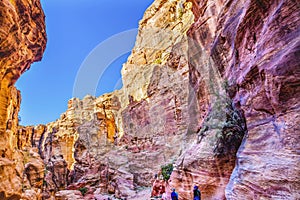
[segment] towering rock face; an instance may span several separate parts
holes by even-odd
[[[17,131],[17,115],[21,97],[12,85],[22,72],[29,67],[30,63],[40,58],[44,48],[45,38],[43,16],[38,3],[34,1],[2,1],[1,17],[4,28],[9,27],[1,32],[1,61],[3,65],[1,87],[1,135],[1,163],[0,197],[4,199],[10,197],[19,199],[23,188],[22,199],[58,198],[62,199],[102,198],[104,194],[131,199],[146,199],[150,197],[149,190],[140,191],[154,184],[152,195],[159,195],[175,187],[181,199],[191,199],[193,186],[198,184],[204,199],[299,199],[299,111],[299,3],[293,0],[271,1],[257,0],[237,1],[189,0],[156,0],[147,10],[140,24],[136,44],[122,70],[123,89],[96,98],[88,96],[81,100],[75,98],[68,101],[68,110],[55,122],[34,127],[22,127]],[[161,166],[172,163],[174,168],[169,181],[159,180]]]
[[[177,163],[181,163],[181,168],[173,173],[172,183],[179,188],[191,188],[193,184],[199,184],[204,198],[215,199],[225,198],[224,190],[230,175],[230,180],[226,188],[226,199],[233,199],[287,199],[295,199],[299,198],[299,146],[299,58],[300,47],[299,26],[299,1],[247,1],[194,1],[193,9],[197,19],[188,33],[190,39],[189,48],[191,92],[194,97],[191,102],[191,116],[196,116],[190,127],[195,132],[200,126],[199,143],[195,145],[182,156]],[[211,121],[220,118],[213,114],[218,107],[218,99],[219,95],[230,99],[234,112],[239,119],[239,127],[236,131],[246,134],[237,154],[236,166],[231,174],[232,166],[227,164],[233,161],[219,164],[203,159],[205,153],[211,156],[219,148],[211,147],[213,135],[217,129],[222,129],[221,140],[228,138],[228,132],[223,128],[231,128],[225,124],[220,127],[212,126],[215,122]],[[181,195],[190,200],[190,193],[182,191]],[[240,137],[236,137],[227,145],[235,145]],[[220,80],[224,83],[225,95],[220,90]],[[227,114],[223,118],[227,124],[229,112],[222,108]],[[215,87],[219,93],[215,95]],[[218,141],[216,147],[221,147]],[[243,125],[246,120],[247,128]],[[217,121],[219,125],[223,121]]]
[[[237,155],[238,162],[226,191],[227,198],[237,198],[242,195],[249,199],[254,198],[281,199],[300,199],[299,189],[300,181],[297,177],[300,172],[299,147],[299,108],[300,90],[299,86],[300,76],[300,41],[299,30],[300,24],[299,20],[300,12],[298,1],[280,1],[276,2],[262,1],[248,1],[247,8],[237,4],[235,13],[242,11],[244,18],[240,17],[236,32],[237,33],[234,44],[236,52],[226,55],[231,56],[235,55],[224,72],[232,84],[234,91],[232,95],[235,102],[240,102],[241,106],[245,113],[248,129],[248,133]],[[222,33],[229,39],[229,33],[223,28]],[[216,42],[215,48],[219,49],[223,44]],[[214,54],[218,54],[218,49]]]
[[[192,3],[181,0],[175,1],[156,1],[147,10],[144,17],[140,22],[140,27],[136,44],[129,58],[122,71],[124,87],[119,91],[96,98],[87,95],[83,100],[73,99],[69,101],[68,110],[56,121],[45,126],[43,134],[36,130],[40,127],[23,128],[23,135],[33,135],[32,138],[41,138],[38,146],[40,154],[46,165],[46,190],[43,197],[54,196],[55,192],[64,189],[78,189],[86,187],[95,193],[111,193],[119,197],[135,197],[139,187],[151,187],[154,176],[160,170],[160,166],[176,160],[184,147],[183,139],[188,125],[188,114],[187,110],[188,98],[188,71],[187,52],[188,42],[186,33],[194,20],[194,16],[192,12]]]
[[[14,84],[23,72],[29,69],[31,63],[40,60],[46,44],[46,38],[44,20],[44,15],[39,2],[35,0],[2,0],[0,3],[0,79],[1,83],[0,90],[0,155],[0,198],[3,199],[9,198],[16,199],[20,198],[22,187],[22,178],[24,170],[23,159],[23,155],[19,150],[17,143],[18,112],[20,105],[20,93],[14,86]]]

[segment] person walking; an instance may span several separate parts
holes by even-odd
[[[201,200],[201,193],[199,189],[198,190],[198,186],[194,186],[193,195],[194,193],[194,200]]]
[[[178,195],[176,191],[174,190],[176,189],[172,189],[171,198],[173,200],[178,200]]]

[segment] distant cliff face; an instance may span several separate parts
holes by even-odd
[[[271,2],[259,0],[238,1],[156,0],[147,10],[139,25],[139,31],[135,46],[122,70],[123,89],[97,97],[87,96],[81,100],[74,98],[69,101],[67,111],[55,122],[34,127],[21,127],[17,131],[17,117],[20,101],[20,94],[12,86],[21,73],[28,68],[30,63],[40,58],[44,48],[45,38],[42,12],[38,2],[25,2],[35,6],[27,17],[23,1],[0,3],[14,9],[12,13],[1,9],[3,19],[14,19],[18,25],[22,20],[17,15],[21,9],[29,28],[18,38],[13,40],[18,34],[8,34],[6,53],[2,54],[1,60],[4,64],[1,85],[1,108],[7,115],[2,115],[3,145],[1,164],[5,170],[1,171],[0,195],[26,199],[85,199],[94,198],[99,199],[113,195],[118,198],[139,199],[150,199],[150,194],[158,196],[165,192],[169,195],[171,187],[176,189],[181,199],[192,199],[193,185],[198,185],[204,199],[299,199],[299,109],[299,42],[299,3],[291,0]],[[173,164],[173,171],[168,182],[161,180],[161,165]],[[5,29],[0,34],[12,32]],[[4,27],[8,27],[13,23],[7,23]],[[151,193],[148,189],[153,185]],[[19,62],[27,65],[14,64]]]
[[[189,70],[187,58],[188,42],[186,33],[194,20],[194,16],[192,12],[192,3],[181,0],[176,1],[156,1],[149,7],[140,23],[136,44],[122,70],[123,86],[121,90],[95,98],[88,96],[81,100],[77,99],[71,99],[68,104],[68,110],[56,121],[43,126],[33,127],[25,127],[20,130],[24,138],[37,138],[36,146],[46,166],[44,197],[49,198],[56,195],[59,190],[68,190],[86,187],[95,195],[108,193],[114,194],[118,197],[138,198],[136,192],[145,187],[151,187],[155,176],[159,171],[161,165],[172,163],[178,157],[185,147],[183,140],[188,126],[188,98]]]
[[[22,191],[22,181],[24,169],[23,161],[23,155],[18,147],[17,142],[18,114],[21,99],[19,91],[14,86],[14,84],[23,72],[29,69],[32,62],[40,60],[44,51],[46,42],[46,38],[44,20],[44,15],[39,1],[31,0],[4,0],[0,2],[0,79],[1,83],[0,90],[0,156],[0,198],[3,199],[9,198],[16,199],[20,198]]]

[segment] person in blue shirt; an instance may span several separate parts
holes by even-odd
[[[194,200],[201,200],[201,193],[199,189],[198,190],[198,186],[194,186],[193,195],[194,193]]]
[[[175,190],[176,189],[172,189],[171,198],[173,200],[178,200],[178,195]]]

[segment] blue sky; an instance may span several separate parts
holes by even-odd
[[[73,87],[78,70],[85,59],[95,47],[112,36],[121,32],[138,27],[138,22],[142,17],[145,10],[154,0],[121,0],[117,1],[105,0],[41,0],[46,17],[46,27],[48,40],[47,47],[41,62],[32,64],[31,69],[21,76],[16,85],[21,92],[22,96],[21,110],[19,114],[22,120],[21,125],[29,125],[44,124],[55,120],[61,116],[59,115],[67,110],[67,101],[72,97],[73,91]],[[97,87],[96,96],[113,91],[117,82],[120,78],[120,72],[122,65],[126,60],[130,53],[126,53],[115,60],[107,69],[101,79]],[[115,48],[120,47],[125,44],[119,43]],[[100,55],[98,59],[104,59]]]

